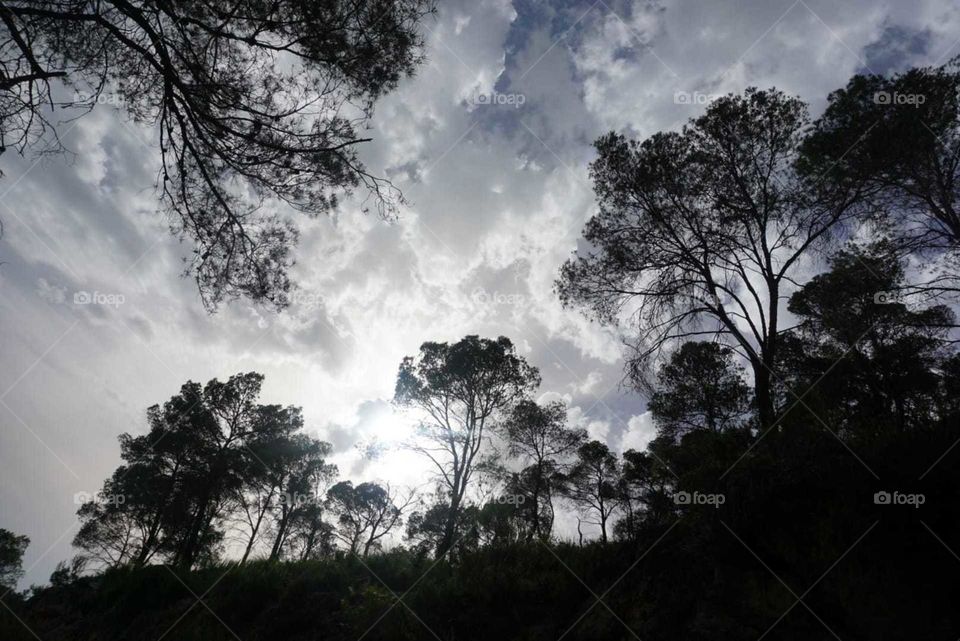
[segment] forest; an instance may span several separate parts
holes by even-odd
[[[95,495],[79,497],[73,559],[62,560],[46,585],[17,591],[27,537],[0,528],[0,637],[7,639],[344,639],[683,639],[955,639],[960,633],[960,465],[960,359],[955,311],[960,287],[960,60],[887,76],[858,75],[829,95],[825,111],[814,118],[804,100],[772,88],[720,96],[681,128],[638,139],[616,130],[597,139],[590,172],[597,208],[583,229],[581,245],[557,271],[555,294],[566,305],[623,336],[624,386],[646,399],[657,433],[646,449],[617,452],[570,421],[563,401],[542,402],[541,363],[527,361],[511,337],[467,335],[455,341],[426,341],[397,365],[393,407],[417,420],[416,433],[402,446],[422,459],[432,472],[419,488],[345,478],[330,460],[332,445],[309,431],[302,408],[269,403],[260,372],[228,372],[208,382],[187,381],[167,399],[145,409],[145,422],[118,436],[121,462]],[[239,211],[225,184],[231,171],[303,208],[327,208],[329,185],[388,190],[349,156],[310,154],[357,139],[344,121],[307,136],[292,124],[260,139],[258,124],[213,138],[220,95],[194,97],[166,66],[168,86],[158,109],[169,137],[170,178],[162,196],[198,249],[192,272],[208,306],[244,296],[283,308],[288,291],[285,253],[295,234],[267,225],[250,237],[243,228],[255,211]],[[354,50],[358,59],[331,76],[371,101],[419,63],[414,27],[425,4],[410,2],[377,28],[377,41],[324,40],[309,65],[331,65],[329,51]],[[47,54],[29,64],[46,65],[72,36],[49,25],[50,16],[17,3],[0,13],[53,32]],[[137,49],[138,37],[105,15],[90,20],[90,29]],[[234,40],[199,19],[169,49],[195,38]],[[368,76],[357,71],[383,50],[392,53]],[[578,534],[557,532],[561,513],[572,515]],[[267,102],[259,86],[238,88]],[[123,20],[141,24],[131,7]]]

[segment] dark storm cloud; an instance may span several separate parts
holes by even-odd
[[[859,71],[864,73],[887,74],[903,70],[909,67],[916,61],[922,61],[930,52],[930,47],[933,35],[929,29],[914,31],[895,25],[884,28],[880,38],[864,47],[864,66]]]

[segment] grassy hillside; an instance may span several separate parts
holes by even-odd
[[[161,566],[113,572],[42,591],[14,607],[22,623],[5,611],[0,638],[18,641],[38,637],[44,641],[176,639],[191,640],[409,640],[658,639],[757,639],[773,626],[766,639],[954,639],[959,628],[955,605],[960,597],[959,562],[917,524],[895,517],[880,527],[870,515],[861,514],[827,527],[813,506],[837,507],[825,493],[808,492],[803,501],[794,496],[791,510],[807,510],[797,521],[765,524],[736,508],[687,514],[671,528],[647,532],[642,542],[584,546],[534,544],[481,548],[453,564],[399,551],[361,560],[343,557],[296,563],[255,562],[242,567],[223,565],[183,574]],[[947,529],[947,522],[931,526]]]
[[[431,630],[442,639],[500,638],[509,639],[558,638],[577,621],[594,600],[584,582],[600,594],[623,569],[623,559],[633,552],[625,545],[551,548],[538,544],[485,550],[467,556],[456,566],[400,551],[361,561],[353,557],[293,563],[254,562],[243,567],[219,566],[182,574],[165,567],[150,567],[137,571],[117,571],[62,587],[46,589],[18,608],[23,620],[41,639],[143,639],[154,638],[211,640],[240,638],[246,641],[264,639],[434,639]],[[623,638],[630,635],[603,606],[597,605],[565,638]],[[639,627],[644,607],[633,596],[639,575],[629,575],[604,599],[626,624]],[[8,615],[1,637],[14,640],[35,638]],[[194,595],[202,596],[206,606],[197,603]],[[395,599],[404,594],[402,605]]]
[[[960,470],[951,454],[960,436],[955,422],[941,429],[912,431],[855,443],[856,455],[831,433],[798,423],[769,434],[744,458],[741,434],[694,434],[660,451],[677,474],[674,485],[685,492],[724,496],[723,502],[649,503],[648,511],[626,538],[607,544],[511,543],[456,549],[453,561],[399,549],[362,560],[342,554],[306,562],[253,562],[243,566],[215,565],[188,572],[164,566],[117,570],[40,590],[24,602],[9,594],[0,613],[0,639],[15,641],[229,640],[440,641],[532,640],[755,641],[759,639],[955,641],[960,634],[960,517]],[[883,495],[923,497],[922,504],[877,499]]]

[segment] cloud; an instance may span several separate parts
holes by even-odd
[[[620,453],[632,449],[638,451],[643,451],[647,446],[656,436],[656,428],[653,422],[651,413],[648,411],[630,418],[627,425],[627,429],[622,435],[619,448]]]

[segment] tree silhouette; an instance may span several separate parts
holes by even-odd
[[[0,528],[0,587],[6,592],[15,588],[18,580],[23,576],[22,563],[22,557],[30,542],[29,536],[17,535],[5,529]]]
[[[273,505],[273,540],[268,559],[275,560],[282,558],[295,538],[305,538],[307,542],[314,541],[321,529],[323,490],[337,474],[337,466],[325,462],[331,450],[331,444],[298,434],[300,443],[274,470],[278,485],[282,490],[281,499]]]
[[[585,430],[573,430],[566,427],[566,406],[560,401],[543,406],[531,400],[523,400],[513,408],[503,427],[508,441],[510,454],[519,458],[528,465],[519,475],[517,485],[525,499],[519,510],[528,520],[527,538],[549,538],[554,520],[553,493],[562,470],[562,459],[573,453],[587,438]]]
[[[77,512],[82,524],[73,542],[88,558],[106,566],[131,564],[139,567],[159,558],[186,569],[215,560],[226,534],[222,527],[238,504],[248,506],[250,487],[273,487],[273,498],[257,508],[270,515],[274,535],[270,555],[277,559],[304,504],[314,497],[314,483],[335,473],[335,468],[324,461],[331,448],[328,444],[297,433],[304,426],[300,408],[257,403],[264,376],[257,373],[237,374],[224,383],[213,378],[205,387],[192,381],[183,385],[180,392],[163,405],[147,409],[149,432],[141,436],[120,435],[121,457],[125,461],[104,484],[97,497],[83,503]],[[244,561],[261,530],[261,514],[247,542]]]
[[[430,342],[422,344],[417,358],[407,356],[401,364],[396,385],[395,401],[400,405],[415,408],[425,416],[418,429],[419,440],[410,444],[411,448],[424,456],[431,462],[447,495],[449,509],[443,536],[437,549],[438,555],[447,552],[457,536],[458,520],[478,457],[487,437],[486,431],[491,423],[540,384],[539,372],[517,354],[511,341],[504,336],[494,340],[468,336],[453,344]]]
[[[157,185],[175,233],[194,243],[189,265],[206,306],[212,310],[221,300],[243,296],[283,308],[288,302],[290,251],[298,236],[295,226],[277,215],[263,215],[277,200],[312,216],[335,208],[340,195],[362,184],[373,196],[381,213],[387,213],[396,201],[389,184],[367,172],[356,156],[357,145],[368,140],[356,133],[368,124],[375,100],[413,72],[423,56],[418,24],[432,9],[430,0],[371,0],[322,2],[242,0],[231,4],[126,0],[94,2],[14,0],[0,5],[0,151],[12,147],[22,152],[55,128],[47,119],[47,109],[89,109],[101,102],[114,102],[133,120],[158,126],[161,167]],[[77,90],[73,96],[62,97],[54,78]]]
[[[297,512],[285,542],[285,557],[301,561],[328,557],[335,553],[335,527],[324,520],[325,512],[321,504],[314,502],[310,502]]]
[[[960,243],[960,57],[940,67],[915,68],[893,76],[855,75],[844,88],[831,93],[826,111],[814,124],[812,133],[803,144],[801,170],[822,180],[862,190],[866,197],[862,214],[891,225],[889,239],[902,249],[924,253],[948,251],[955,255]],[[942,284],[955,292],[957,284],[948,280],[931,283]]]
[[[311,487],[311,474],[318,480],[327,480],[335,474],[335,468],[324,463],[330,451],[330,445],[303,434],[294,433],[299,425],[290,425],[291,429],[258,435],[251,439],[247,446],[251,456],[245,458],[243,482],[236,490],[234,497],[248,536],[241,563],[245,562],[258,542],[266,534],[264,526],[272,526],[276,515],[283,524],[274,535],[274,540],[270,550],[272,555],[278,538],[285,540],[289,532],[290,522],[296,521],[297,509],[304,510],[307,503],[315,503],[317,499],[315,489]]]
[[[870,428],[873,438],[887,430],[901,430],[928,424],[936,415],[940,361],[945,357],[946,331],[954,322],[954,313],[945,306],[918,306],[896,295],[903,288],[904,270],[895,250],[886,243],[863,248],[857,247],[839,252],[832,260],[830,271],[815,277],[791,297],[789,310],[802,320],[793,333],[784,357],[789,360],[787,384],[796,389],[806,389],[822,375],[826,379],[813,389],[813,398],[827,403],[834,411],[821,410],[823,415],[832,417],[841,430]],[[784,392],[784,404],[790,404],[792,395]]]
[[[580,446],[577,451],[577,457],[569,472],[564,475],[563,493],[585,517],[585,521],[596,525],[600,528],[602,544],[608,542],[608,523],[617,507],[620,497],[618,490],[620,483],[620,470],[618,461],[605,444],[599,441],[593,440]]]
[[[557,286],[564,304],[582,306],[604,322],[619,323],[621,312],[634,306],[637,332],[627,369],[636,384],[644,386],[650,359],[669,344],[696,337],[724,337],[750,362],[760,425],[770,426],[774,419],[773,378],[782,328],[780,304],[804,257],[849,217],[856,194],[817,189],[794,170],[808,117],[805,103],[776,91],[748,90],[743,96],[730,95],[712,102],[704,115],[692,121],[679,133],[658,133],[641,143],[612,132],[595,141],[599,157],[590,167],[600,211],[589,220],[583,233],[589,247],[565,262]]]
[[[454,557],[461,556],[478,548],[480,538],[478,521],[479,511],[475,506],[467,506],[453,512],[447,499],[441,496],[424,510],[413,512],[407,520],[405,535],[408,540],[414,542],[414,549],[420,554],[432,553],[438,556],[445,552]],[[452,543],[448,543],[447,534],[450,528],[450,519],[457,519],[453,528],[456,535]]]
[[[675,505],[672,496],[675,485],[674,473],[664,464],[664,459],[669,458],[663,452],[673,444],[662,437],[659,442],[650,443],[647,451],[628,450],[623,453],[621,467],[621,478],[619,487],[620,505],[625,516],[615,524],[615,531],[620,538],[631,539],[640,539],[645,527],[652,525],[656,526],[666,522],[674,515]],[[658,449],[660,454],[653,453]]]
[[[336,535],[348,548],[351,554],[367,557],[371,551],[379,546],[382,539],[401,524],[403,512],[414,501],[414,494],[401,498],[391,493],[390,489],[375,483],[361,483],[356,486],[350,481],[342,481],[331,487],[327,493],[326,506],[337,518],[338,528]]]
[[[741,375],[741,368],[734,362],[732,349],[720,344],[694,341],[683,344],[660,369],[657,380],[657,389],[651,396],[648,406],[661,434],[675,441],[692,430],[707,430],[718,433],[738,426],[748,417],[750,393]]]

